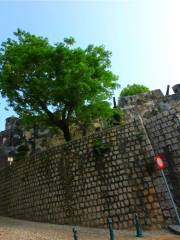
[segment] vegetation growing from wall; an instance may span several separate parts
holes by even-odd
[[[104,156],[103,155],[109,151],[110,151],[111,145],[108,143],[103,143],[101,139],[100,138],[96,140],[93,145],[93,151],[96,158],[100,158]]]
[[[125,123],[125,117],[124,113],[121,109],[117,108],[114,108],[112,112],[111,118],[109,120],[110,126],[116,126],[120,125],[118,126],[123,126]]]
[[[127,85],[127,87],[123,88],[123,89],[120,94],[121,98],[123,96],[128,96],[135,95],[141,93],[145,93],[150,91],[149,88],[143,85],[138,84],[135,84],[131,85]]]

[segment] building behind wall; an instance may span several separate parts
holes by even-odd
[[[23,129],[20,123],[20,120],[16,117],[13,116],[6,119],[5,130],[1,132],[0,133],[0,168],[4,167],[9,165],[8,158],[9,155],[15,155],[17,147],[23,142]]]

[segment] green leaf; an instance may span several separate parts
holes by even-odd
[[[14,38],[6,41],[2,43],[0,53],[0,91],[2,96],[7,98],[9,106],[13,107],[19,116],[25,121],[29,123],[36,121],[43,121],[52,126],[60,127],[64,134],[68,131],[71,124],[75,121],[88,121],[100,116],[103,118],[109,115],[110,110],[110,106],[107,100],[112,96],[113,92],[118,86],[118,77],[111,72],[110,67],[110,59],[111,53],[106,50],[104,46],[96,46],[90,45],[85,49],[78,47],[74,47],[75,41],[73,37],[65,38],[64,41],[53,45],[49,43],[48,39],[43,37],[37,36],[25,31],[18,29],[14,34]]]

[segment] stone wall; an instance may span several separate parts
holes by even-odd
[[[157,89],[146,93],[142,93],[130,96],[127,96],[119,97],[118,103],[118,107],[123,110],[127,119],[133,119],[136,112],[137,113],[138,113],[144,118],[150,119],[148,118],[152,116],[152,115],[157,114],[160,110],[160,103],[164,101],[165,97],[161,91],[162,90]]]
[[[10,167],[0,170],[0,214],[29,220],[63,224],[74,224],[98,227],[106,227],[107,216],[113,218],[114,228],[129,228],[133,226],[133,220],[135,212],[139,215],[143,226],[158,228],[164,226],[166,223],[175,221],[172,209],[161,176],[157,170],[153,168],[153,160],[154,152],[165,151],[163,143],[168,144],[171,148],[175,165],[179,170],[179,157],[180,149],[177,140],[179,135],[177,118],[175,124],[171,122],[174,115],[178,116],[179,112],[177,108],[175,110],[158,115],[152,119],[149,119],[145,124],[138,118],[122,127],[117,127],[100,132],[79,140],[72,141],[68,143],[38,154],[33,157],[20,162],[13,163]],[[160,141],[155,141],[156,134]],[[172,188],[176,185],[171,184]]]
[[[155,154],[157,153],[161,153],[165,156],[165,160],[166,166],[165,173],[176,203],[180,210],[180,103],[177,107],[159,114],[150,119],[145,122],[146,131],[150,141]],[[164,216],[166,220],[170,223],[175,220],[175,213],[171,203],[164,183],[162,177],[160,173],[156,172],[153,176],[155,186]]]
[[[160,89],[155,90],[145,93],[135,94],[137,95],[119,97],[118,103],[118,107],[124,111],[126,119],[133,119],[137,112],[139,114],[144,118],[142,119],[146,120],[156,115],[161,112],[165,111],[169,111],[171,108],[175,108],[179,105],[180,101],[180,84],[177,84],[172,87],[174,94],[169,95],[163,95],[163,94]]]

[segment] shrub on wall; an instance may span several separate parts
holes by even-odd
[[[123,88],[123,89],[120,94],[120,97],[124,96],[128,96],[135,95],[141,93],[145,93],[150,91],[149,88],[143,85],[138,84],[135,84],[131,85],[127,85],[127,87]]]
[[[109,143],[103,143],[101,139],[97,139],[94,144],[93,147],[93,151],[95,156],[99,158],[100,157],[102,156],[109,151],[111,146],[110,145]]]

